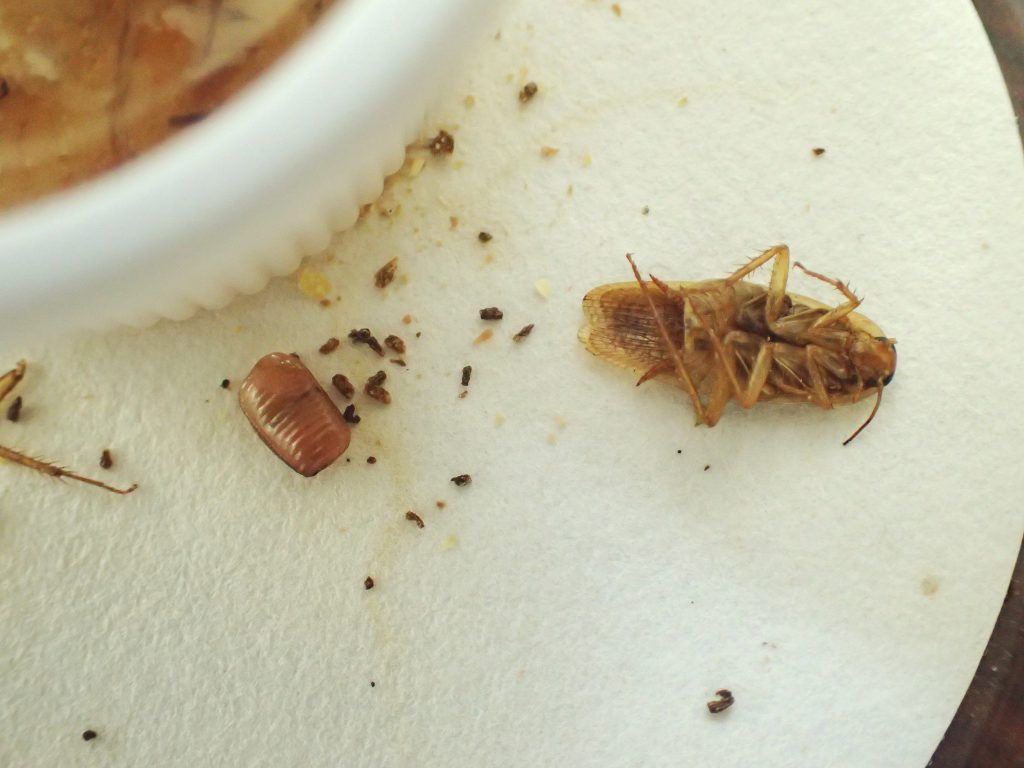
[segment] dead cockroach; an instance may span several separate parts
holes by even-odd
[[[350,445],[351,431],[338,409],[310,372],[295,355],[272,352],[259,360],[239,388],[239,404],[257,434],[270,449],[293,470],[306,477],[314,476],[334,462]]]
[[[138,486],[134,484],[124,489],[113,487],[102,482],[76,473],[46,461],[20,453],[0,445],[0,459],[4,459],[56,478],[66,478],[94,486],[115,493],[124,495],[133,492]],[[0,403],[9,395],[23,378],[27,367],[25,361],[20,361],[13,369],[0,376]]]
[[[781,245],[768,249],[724,279],[668,283],[652,276],[646,283],[628,254],[636,282],[605,285],[588,292],[582,303],[588,323],[580,332],[580,339],[593,354],[618,365],[644,371],[637,385],[659,376],[668,376],[688,394],[699,423],[715,426],[728,402],[734,399],[745,409],[768,399],[808,403],[827,409],[873,396],[877,399],[867,420],[842,444],[846,445],[870,423],[878,409],[884,387],[892,381],[896,365],[895,339],[887,338],[875,323],[854,311],[862,301],[842,282],[805,269],[798,261],[794,266],[840,291],[846,301],[834,307],[785,291],[790,270],[788,247]],[[768,287],[747,282],[744,278],[768,261],[775,261]]]

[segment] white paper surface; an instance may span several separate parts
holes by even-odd
[[[521,0],[465,69],[427,126],[453,129],[457,153],[393,188],[397,216],[372,216],[338,241],[332,261],[311,264],[329,276],[342,300],[324,310],[286,279],[222,312],[175,325],[3,349],[3,361],[30,360],[22,423],[0,425],[1,441],[141,489],[127,499],[0,466],[0,765],[549,766],[924,766],[971,678],[997,613],[1021,538],[1019,255],[1024,236],[1024,182],[1014,122],[992,55],[969,3],[686,3],[623,0],[620,18],[604,2]],[[847,279],[867,298],[862,310],[899,341],[899,369],[874,424],[847,449],[839,443],[866,416],[870,403],[828,412],[789,406],[730,409],[716,429],[695,428],[681,392],[655,383],[635,389],[632,376],[589,357],[576,340],[582,294],[598,283],[628,279],[625,251],[665,279],[712,278],[778,241],[812,269]],[[364,326],[408,340],[407,369],[385,364],[395,402],[387,408],[364,402],[349,458],[310,481],[292,473],[259,442],[220,379],[239,381],[265,352],[297,351],[325,383],[338,370],[361,382],[381,365],[367,350],[347,345],[327,358],[315,352],[324,339]],[[480,306],[505,309],[492,341],[474,347]],[[397,254],[401,277],[383,297],[372,286],[373,271]],[[713,718],[704,704],[722,686],[735,692],[735,707]],[[528,78],[541,93],[523,108],[515,96]],[[469,397],[458,400],[460,369],[474,365]],[[115,470],[96,469],[100,450],[112,448]],[[509,337],[528,321],[537,327],[521,346]],[[456,489],[447,478],[467,471],[474,484]],[[412,508],[427,522],[422,531],[402,518]],[[548,300],[533,289],[538,277],[552,282]],[[797,290],[834,300],[805,279]]]

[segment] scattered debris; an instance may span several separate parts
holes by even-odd
[[[719,698],[707,702],[706,704],[710,713],[715,714],[719,713],[734,705],[735,699],[731,691],[727,689],[720,689],[714,693]]]
[[[332,376],[331,382],[335,389],[346,399],[351,400],[355,393],[355,387],[349,379],[344,375],[339,373]]]
[[[711,465],[710,464],[706,464],[703,469],[703,471],[708,471],[711,467]]]
[[[650,210],[649,206],[645,205],[646,206],[643,206],[641,210],[641,214],[645,216],[649,215],[650,211]]]
[[[18,422],[20,419],[23,403],[22,397],[20,395],[15,397],[15,398],[7,409],[6,414],[7,420],[11,422]]]
[[[375,585],[374,579],[368,575],[364,581],[364,589],[367,590],[373,589]],[[373,684],[371,681],[371,687]]]
[[[503,317],[503,311],[496,307],[490,307],[479,310],[479,315],[482,320],[493,321],[501,320]]]
[[[592,163],[592,156],[588,153],[584,153],[582,157],[582,163],[583,167],[590,167]]]
[[[534,285],[535,289],[540,296],[546,299],[550,296],[551,287],[549,279],[542,278],[535,281]]]
[[[450,155],[454,152],[455,144],[454,137],[448,132],[442,129],[427,145],[430,152],[434,155]]]
[[[406,350],[405,342],[398,336],[393,334],[386,337],[385,344],[390,349],[399,354],[405,354]]]
[[[404,359],[400,358],[393,358],[388,361],[401,367],[406,367],[407,365]]]
[[[393,280],[397,271],[398,261],[397,256],[386,263],[376,271],[374,278],[375,286],[380,289],[386,288]]]
[[[412,511],[407,511],[405,514],[405,519],[416,524],[417,527],[421,529],[425,527],[425,523],[419,515]]]
[[[114,463],[112,455],[109,449],[104,449],[101,454],[99,465],[102,468],[108,470],[112,468]]]
[[[377,459],[376,457],[371,455],[367,457],[366,462],[368,464],[372,465],[377,463]]]
[[[406,325],[410,325],[412,323],[413,319],[411,315],[409,314],[405,314],[402,319],[402,323]]]
[[[532,100],[538,91],[538,87],[536,83],[531,81],[524,85],[519,94],[519,101],[524,104]]]
[[[380,344],[367,327],[360,329],[352,329],[347,336],[352,340],[354,344],[366,344],[372,350],[382,357],[385,355],[384,351]]]
[[[826,151],[825,148],[820,147],[812,148],[812,152],[814,156],[819,156],[823,155]]]
[[[438,500],[434,503],[438,509],[444,509],[446,506],[446,502],[442,500]]]
[[[463,101],[465,108],[472,108],[475,104],[475,97],[472,95],[466,95]]]
[[[220,384],[220,388],[227,390],[230,388],[231,381],[225,377]]]
[[[462,368],[461,379],[461,385],[465,387],[469,385],[471,379],[472,371],[472,366],[467,365]]]
[[[332,289],[329,279],[323,274],[308,268],[300,271],[298,277],[298,287],[304,294],[317,301],[327,298]]]
[[[492,240],[493,236],[489,232],[485,231],[480,231],[478,234],[478,240],[482,243],[486,243]]]
[[[340,340],[335,337],[331,337],[319,347],[320,354],[326,355],[336,350],[340,344]]]
[[[360,423],[361,417],[356,414],[355,404],[350,404],[344,409],[343,418],[347,423],[354,425]]]
[[[535,325],[531,323],[525,326],[512,337],[514,342],[521,342],[530,335]]]
[[[468,474],[462,474],[451,478],[451,482],[455,484],[458,487],[463,487],[468,485],[472,483],[472,477]]]
[[[390,404],[391,400],[391,395],[382,385],[386,381],[387,375],[382,369],[375,374],[368,378],[364,386],[364,393],[370,397],[384,404]]]
[[[558,148],[546,145],[543,145],[540,150],[540,154],[544,157],[552,157],[558,154],[560,150]]]
[[[82,739],[85,741],[90,741],[96,739],[98,735],[96,731],[91,729],[87,729],[82,734]]]
[[[621,17],[622,13],[621,7],[619,3],[612,3],[610,7],[612,11],[617,17]]]
[[[473,344],[476,345],[487,341],[491,339],[493,335],[493,331],[489,328],[488,328],[483,331],[474,339]]]

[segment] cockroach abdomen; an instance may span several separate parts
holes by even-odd
[[[259,437],[286,464],[301,475],[311,477],[328,467],[344,453],[350,443],[351,433],[340,412],[303,363],[294,355],[272,352],[259,360],[239,388],[239,405]]]

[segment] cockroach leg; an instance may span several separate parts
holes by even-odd
[[[13,369],[0,376],[0,403],[4,400],[8,394],[12,392],[24,376],[27,364],[23,361],[19,361]]]
[[[760,346],[752,367],[749,372],[746,387],[739,387],[737,382],[734,391],[737,402],[744,408],[748,409],[758,402],[774,362],[774,344],[742,331],[733,331],[726,336],[724,347],[729,359],[734,361],[737,357],[736,346],[738,341],[753,338]]]
[[[715,382],[708,404],[704,423],[709,427],[715,426],[720,419],[732,395],[731,387],[728,381],[723,378],[717,378]]]
[[[842,445],[846,446],[864,430],[871,422],[875,416],[880,406],[884,387],[880,386],[876,388],[877,394],[876,401],[868,417],[847,439],[843,441]]]
[[[641,292],[648,304],[667,350],[672,358],[676,372],[687,391],[692,403],[695,414],[700,421],[705,421],[704,409],[695,385],[678,351],[672,341],[667,328],[645,282],[634,262],[631,254],[627,254],[626,258],[630,265]]]
[[[805,349],[806,365],[811,381],[811,399],[821,407],[829,410],[833,408],[832,398],[829,397],[824,378],[817,357],[820,349],[809,344]]]
[[[22,454],[0,445],[0,458],[13,462],[55,478],[66,478],[94,486],[114,493],[124,495],[130,493],[137,489],[137,483],[125,489],[113,487],[97,480],[83,476],[53,464]]]
[[[848,301],[833,308],[819,318],[811,325],[810,330],[827,327],[856,309],[863,301],[853,293],[846,284],[837,279],[827,277],[819,273],[807,269],[799,261],[793,264],[810,277],[820,280],[830,285],[840,292]]]
[[[789,248],[785,245],[778,245],[764,251],[745,265],[733,273],[724,280],[725,285],[732,286],[767,262],[775,260],[767,292],[765,312],[765,319],[769,328],[773,328],[776,321],[782,313],[785,300],[789,269]]]

